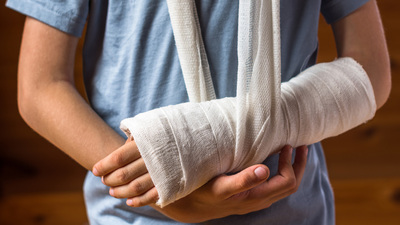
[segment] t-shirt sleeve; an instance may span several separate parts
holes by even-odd
[[[321,9],[321,11],[327,23],[331,24],[348,15],[369,1],[370,0],[322,0]]]
[[[51,26],[62,31],[75,36],[80,37],[84,28],[88,14],[89,10],[89,0],[70,0],[66,1],[54,0],[7,0],[6,6],[27,16],[31,17]]]

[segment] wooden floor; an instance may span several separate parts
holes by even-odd
[[[21,225],[86,224],[87,222],[81,188],[85,171],[70,159],[37,135],[26,126],[18,114],[16,100],[16,76],[19,45],[24,17],[4,7],[4,0],[0,0],[0,119],[0,225]],[[341,136],[323,141],[336,201],[338,225],[364,225],[375,224],[396,225],[400,224],[400,148],[398,142],[400,136],[400,2],[396,0],[379,0],[391,56],[393,83],[393,89],[388,103],[380,110],[372,121]],[[319,61],[329,61],[335,57],[335,49],[329,28],[322,20],[320,34],[320,52]],[[81,64],[77,64],[76,73],[81,74]],[[84,89],[78,81],[79,88]]]

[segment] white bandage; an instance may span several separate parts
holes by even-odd
[[[240,170],[250,165],[262,162],[269,155],[278,151],[286,144],[297,146],[314,143],[328,137],[340,134],[372,118],[376,109],[375,100],[371,84],[367,75],[360,65],[351,58],[341,58],[330,63],[318,64],[308,69],[286,83],[280,83],[280,58],[279,1],[241,0],[239,5],[238,76],[238,84],[237,97],[200,102],[211,96],[200,90],[209,87],[205,82],[199,82],[203,85],[188,85],[189,81],[199,79],[192,76],[201,76],[207,67],[203,56],[201,38],[194,34],[191,40],[199,53],[190,53],[191,57],[182,57],[190,49],[185,42],[186,38],[176,38],[178,51],[191,102],[157,109],[121,121],[121,129],[129,135],[133,136],[160,197],[157,203],[162,207],[187,195],[217,175]],[[188,35],[184,31],[199,32],[196,21],[185,23],[189,28],[175,30],[175,19],[172,20],[175,37]],[[178,11],[171,10],[171,7],[182,7],[177,0],[168,0],[172,19]],[[192,69],[183,69],[194,63],[200,69],[198,74]],[[193,0],[186,8],[195,11]]]
[[[164,206],[188,194],[219,174],[237,171],[254,164],[261,162],[271,154],[280,150],[283,145],[288,144],[296,146],[311,144],[342,133],[372,118],[376,109],[375,101],[370,81],[360,65],[350,58],[343,58],[330,63],[320,64],[313,66],[288,82],[282,84],[281,107],[279,111],[282,116],[280,121],[275,121],[276,126],[269,126],[273,122],[267,119],[255,139],[258,144],[246,149],[236,149],[236,98],[227,98],[198,103],[185,103],[153,110],[122,121],[121,128],[126,132],[132,134],[134,138],[160,196],[159,205]]]

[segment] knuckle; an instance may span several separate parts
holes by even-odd
[[[237,184],[241,191],[242,190],[248,188],[250,185],[251,187],[252,181],[251,177],[247,176],[245,176],[241,178]]]
[[[297,182],[295,178],[293,177],[289,178],[288,179],[286,185],[287,189],[291,192],[293,193],[297,191]]]
[[[153,197],[152,195],[151,202],[156,202],[160,199],[159,198],[158,194],[155,194]]]
[[[112,155],[111,159],[112,163],[116,165],[121,166],[124,164],[124,159],[121,154],[116,153]]]
[[[133,203],[135,207],[140,207],[144,206],[142,200],[137,198],[133,200]]]
[[[138,195],[139,195],[144,192],[144,187],[142,183],[142,182],[136,180],[132,182],[131,185],[131,189],[133,194]]]
[[[121,169],[119,170],[118,171],[116,175],[117,180],[122,182],[126,182],[128,180],[128,176],[129,176],[126,170]]]
[[[212,198],[217,199],[225,199],[229,194],[230,193],[226,190],[219,190],[216,192],[212,193]]]

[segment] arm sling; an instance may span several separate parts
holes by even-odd
[[[238,171],[265,160],[268,156],[279,151],[286,143],[295,146],[311,144],[342,133],[363,123],[372,118],[376,110],[376,105],[372,86],[366,72],[353,58],[341,58],[329,63],[323,63],[312,66],[287,82],[281,83],[280,8],[280,0],[240,0],[238,20],[238,56],[237,97],[216,99],[210,73],[194,0],[167,0],[173,30],[181,66],[190,102],[152,110],[121,121],[121,129],[129,136],[133,136],[159,195],[158,205],[162,207],[189,194],[219,174]]]

